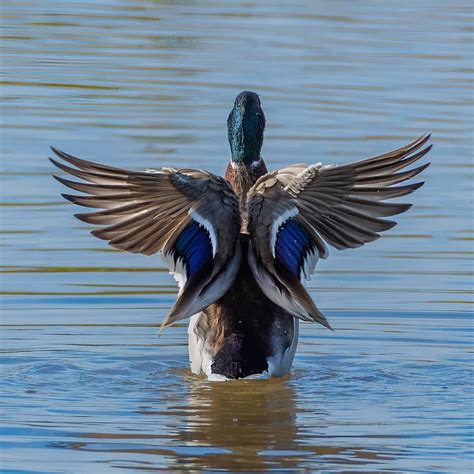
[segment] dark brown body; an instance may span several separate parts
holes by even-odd
[[[242,257],[239,270],[231,286],[224,296],[205,310],[207,331],[207,341],[216,353],[211,368],[213,374],[219,374],[232,379],[246,377],[253,374],[260,374],[268,369],[268,359],[272,357],[281,357],[290,346],[294,338],[294,319],[290,314],[270,301],[264,294],[255,280],[247,260],[248,253],[247,218],[246,200],[248,191],[259,178],[268,172],[264,160],[260,159],[250,164],[230,162],[227,167],[225,177],[240,200],[242,223],[240,238],[242,251]]]
[[[246,197],[251,186],[262,176],[267,173],[267,168],[262,158],[250,164],[230,162],[227,167],[225,176],[240,200],[242,223],[240,240],[242,248],[242,255],[240,267],[234,282],[222,298],[204,310],[207,317],[208,334],[212,334],[211,345],[215,351],[214,361],[211,367],[212,373],[222,375],[228,378],[241,378],[254,374],[260,374],[268,369],[268,358],[281,356],[290,346],[294,338],[294,319],[291,315],[268,299],[261,290],[253,275],[248,263],[248,249]]]
[[[232,285],[223,297],[214,304],[208,307],[206,311],[210,332],[215,335],[214,346],[216,353],[212,367],[212,373],[224,375],[228,378],[241,378],[254,374],[259,374],[268,369],[267,359],[285,351],[292,344],[294,333],[293,317],[288,313],[273,303],[263,294],[253,276],[247,260],[247,235],[241,234],[242,248],[242,261],[237,275]]]

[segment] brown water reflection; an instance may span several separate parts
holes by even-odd
[[[270,382],[249,382],[242,384],[207,384],[193,383],[188,400],[190,411],[193,415],[185,419],[185,424],[179,432],[178,439],[187,446],[205,446],[221,448],[223,452],[204,456],[186,455],[176,459],[177,467],[192,466],[198,469],[226,469],[257,470],[276,464],[283,468],[298,465],[301,458],[306,456],[299,453],[301,447],[297,441],[298,437],[296,395],[293,387],[282,381]]]
[[[313,407],[304,408],[298,403],[297,394],[288,380],[273,380],[268,382],[250,381],[238,383],[217,383],[211,384],[187,374],[186,378],[190,389],[184,406],[168,407],[165,415],[181,419],[175,426],[171,442],[166,447],[162,444],[166,438],[163,434],[149,433],[104,433],[100,432],[86,433],[81,436],[92,441],[59,444],[62,448],[84,451],[121,454],[122,461],[116,466],[147,470],[159,466],[163,457],[170,460],[168,466],[173,469],[184,470],[192,469],[207,470],[259,471],[274,468],[292,470],[296,468],[304,469],[310,466],[327,466],[339,464],[361,466],[375,462],[393,460],[395,455],[403,457],[403,451],[387,448],[378,452],[363,444],[345,444],[339,448],[331,439],[325,441],[324,433],[329,421],[327,411]],[[309,413],[321,433],[320,444],[314,444],[314,433],[305,435],[305,427],[298,424],[298,414]],[[163,417],[163,411],[144,407],[139,413],[149,417]],[[132,459],[127,459],[127,454],[135,456],[142,454],[148,467],[136,465]]]

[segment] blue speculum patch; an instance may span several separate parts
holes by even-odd
[[[191,223],[186,226],[176,241],[175,246],[174,257],[175,259],[182,258],[186,267],[188,277],[192,277],[207,263],[212,259],[212,248],[209,236],[207,230],[196,222],[191,220]]]
[[[296,222],[290,219],[283,224],[280,228],[277,236],[275,248],[275,256],[278,261],[290,271],[293,276],[299,278],[303,260],[307,252],[311,247],[311,239],[309,234],[305,228]]]

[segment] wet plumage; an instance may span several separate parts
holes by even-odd
[[[167,326],[179,320],[191,317],[189,332],[191,368],[196,373],[203,372],[210,377],[241,378],[265,372],[272,376],[280,376],[290,371],[298,336],[298,319],[318,322],[330,329],[328,321],[316,306],[304,287],[304,282],[314,272],[318,259],[328,257],[328,245],[340,249],[356,248],[379,238],[381,233],[393,227],[396,222],[388,218],[404,212],[412,205],[385,201],[409,195],[424,183],[399,184],[419,175],[429,164],[405,169],[420,159],[430,150],[428,134],[401,148],[372,158],[343,165],[296,164],[269,173],[261,156],[265,119],[258,95],[244,91],[237,98],[228,120],[228,135],[232,156],[226,171],[226,179],[201,170],[164,168],[159,170],[131,171],[82,160],[53,148],[54,153],[63,161],[52,160],[57,167],[82,181],[55,177],[63,184],[83,195],[62,195],[75,204],[100,210],[75,215],[82,221],[99,226],[92,234],[121,250],[148,255],[162,252],[166,264],[180,286],[177,300],[162,326]]]

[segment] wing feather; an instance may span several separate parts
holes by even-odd
[[[66,163],[50,158],[53,164],[63,171],[84,181],[75,181],[62,177],[54,176],[60,183],[83,194],[79,195],[63,194],[64,198],[77,205],[99,209],[98,211],[76,214],[77,219],[100,227],[91,232],[95,237],[108,241],[112,247],[129,252],[147,255],[163,252],[170,271],[176,273],[181,269],[185,273],[176,276],[182,285],[178,299],[164,323],[165,326],[198,312],[221,297],[230,285],[237,271],[240,257],[239,236],[241,224],[238,198],[224,179],[204,171],[188,169],[176,170],[169,168],[144,172],[127,170],[84,160],[52,148],[53,152]]]
[[[430,135],[426,134],[403,147],[368,159],[339,166],[324,166],[320,163],[312,165],[293,165],[261,177],[248,193],[249,233],[251,238],[250,259],[253,272],[262,289],[270,299],[301,319],[318,321],[329,328],[327,321],[311,301],[299,282],[313,272],[318,258],[326,258],[328,253],[324,242],[338,249],[357,248],[380,237],[380,233],[395,226],[396,222],[386,218],[403,213],[412,206],[407,203],[388,203],[384,201],[410,194],[420,187],[423,182],[395,186],[419,175],[430,163],[424,164],[411,169],[405,169],[425,156],[433,145],[427,145]],[[296,229],[307,231],[311,241],[303,246]],[[267,229],[278,224],[277,239],[271,239]]]

